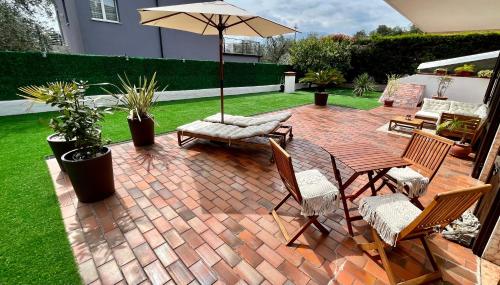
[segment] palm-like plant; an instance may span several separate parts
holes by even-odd
[[[139,120],[151,117],[150,111],[158,97],[154,95],[158,90],[156,78],[156,73],[149,79],[145,76],[139,77],[137,85],[131,83],[126,74],[123,76],[118,75],[120,82],[120,86],[112,85],[118,89],[118,93],[113,93],[104,88],[104,90],[115,98],[119,107],[128,111],[131,118]]]
[[[363,73],[355,78],[353,82],[354,84],[354,88],[353,93],[357,96],[362,97],[366,92],[370,92],[375,90],[375,82],[373,78],[367,73]]]
[[[333,84],[337,85],[345,82],[345,78],[340,71],[334,68],[324,70],[316,71],[311,71],[307,72],[303,78],[298,82],[302,83],[306,83],[313,84],[317,85],[318,92],[324,92],[327,86]]]
[[[390,100],[395,96],[399,88],[400,83],[398,81],[400,78],[400,76],[395,74],[388,74],[387,77],[387,84],[385,92],[385,97]]]
[[[462,136],[459,142],[464,145],[466,139],[467,131],[467,127],[466,122],[455,117],[451,120],[448,120],[438,125],[436,130],[438,133],[444,130],[452,131],[457,132],[461,132]]]

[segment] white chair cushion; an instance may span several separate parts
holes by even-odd
[[[421,109],[422,111],[438,113],[445,112],[449,110],[450,109],[451,101],[443,100],[438,100],[426,98],[424,98],[423,104]]]
[[[411,223],[422,211],[410,202],[408,197],[400,193],[381,196],[373,196],[362,198],[359,205],[359,212],[363,219],[375,229],[383,241],[391,246],[395,246],[399,233]]]
[[[476,110],[477,112],[479,108],[480,109],[483,104],[478,104],[462,102],[452,101],[449,103],[451,103],[450,108],[448,112],[453,114],[457,114],[471,116],[476,116]]]
[[[421,197],[426,193],[428,186],[429,182],[429,178],[424,176],[418,172],[409,167],[405,167],[401,168],[392,168],[388,171],[386,175],[396,180],[397,184],[397,188],[399,192],[405,193],[405,186],[409,189],[407,194],[409,198]]]
[[[271,122],[264,124],[255,126],[243,127],[238,127],[238,126],[215,123],[200,121],[199,120],[179,127],[176,129],[181,132],[189,132],[194,134],[198,134],[218,138],[229,140],[241,139],[264,135],[269,134],[275,130],[279,125],[278,121]]]
[[[260,116],[252,117],[240,116],[234,115],[224,114],[224,124],[240,126],[241,127],[255,126],[275,121],[283,122],[287,120],[292,116],[291,112],[283,112],[275,114],[269,114]],[[207,122],[220,123],[221,121],[221,112],[216,114],[208,117],[202,120]]]
[[[296,178],[302,198],[302,209],[301,214],[305,216],[324,215],[333,212],[338,207],[339,197],[339,189],[329,181],[321,172],[316,169],[313,169],[296,173]]]
[[[440,116],[441,116],[441,112],[432,112],[420,110],[421,111],[416,112],[415,116],[417,116],[425,118],[429,118],[435,120],[439,120]]]

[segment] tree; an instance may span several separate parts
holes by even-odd
[[[370,37],[387,36],[392,36],[406,34],[418,33],[422,33],[422,31],[414,25],[412,25],[407,28],[403,28],[398,26],[392,27],[390,27],[386,25],[379,25],[376,29],[371,31],[368,33]],[[367,33],[365,30],[361,30],[357,32],[356,32],[353,37],[357,40],[367,39],[368,37]]]
[[[352,45],[351,41],[336,41],[329,37],[319,37],[311,34],[309,37],[299,40],[293,44],[290,50],[291,62],[298,70],[306,72],[310,70],[317,71],[331,68],[335,68],[344,73],[348,71],[350,67],[351,55],[351,49]]]
[[[285,64],[289,64],[289,51],[293,43],[293,39],[282,35],[275,37],[267,37],[263,46],[263,61],[267,62]]]
[[[0,50],[22,51],[35,50],[50,50],[48,32],[51,32],[39,22],[35,16],[38,11],[43,11],[47,16],[51,15],[50,5],[54,5],[51,0],[4,0],[0,2]]]

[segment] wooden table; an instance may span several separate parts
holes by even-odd
[[[322,148],[330,154],[335,178],[338,184],[348,228],[349,234],[353,237],[353,232],[351,222],[356,220],[360,220],[362,216],[350,216],[347,204],[347,199],[352,201],[358,197],[370,187],[372,196],[376,195],[375,183],[380,179],[393,167],[403,167],[411,164],[402,158],[371,144],[349,143],[351,144],[338,144],[330,146],[325,146]],[[358,177],[365,174],[368,176],[368,182],[353,194],[346,195],[345,191]],[[353,175],[343,182],[340,172],[337,166],[336,160],[344,164],[353,171]]]
[[[424,121],[424,120],[413,118],[411,120],[407,120],[405,116],[396,116],[391,119],[389,123],[388,130],[390,131],[394,130],[395,127],[400,126],[406,127],[412,129],[422,129]]]

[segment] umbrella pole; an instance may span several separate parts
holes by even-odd
[[[220,99],[221,107],[220,105],[221,113],[221,123],[224,123],[224,76],[223,55],[223,32],[222,28],[219,28],[219,68],[220,88]]]

